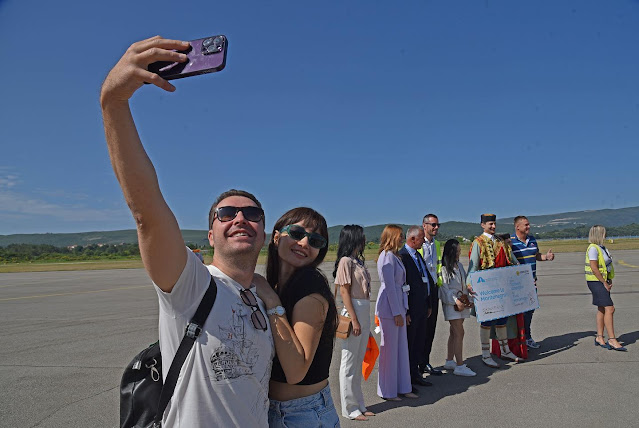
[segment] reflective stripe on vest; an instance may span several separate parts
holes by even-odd
[[[604,259],[602,250],[599,245],[594,244],[590,244],[586,252],[585,269],[585,273],[586,281],[599,281],[599,279],[594,275],[590,265],[590,261],[588,253],[591,247],[596,247],[598,254],[598,268],[601,274],[605,280],[614,278],[614,266],[611,262],[610,268],[610,272],[608,272]]]
[[[435,240],[435,244],[437,257],[437,264],[436,268],[437,278],[437,287],[441,287],[443,283],[442,272],[441,274],[442,262],[442,250],[440,241]],[[423,258],[424,254],[423,247],[422,247],[417,250],[422,256]]]

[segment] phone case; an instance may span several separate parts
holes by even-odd
[[[148,70],[158,74],[166,80],[171,80],[220,71],[225,68],[228,43],[228,39],[223,35],[218,35],[190,41],[190,48],[179,52],[187,54],[188,61],[182,63],[162,61],[153,63],[148,66]]]

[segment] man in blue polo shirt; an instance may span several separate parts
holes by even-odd
[[[513,254],[521,264],[531,264],[535,286],[537,282],[536,269],[536,261],[554,260],[554,254],[550,248],[546,254],[540,254],[536,239],[529,234],[530,226],[529,220],[524,216],[518,216],[514,218],[515,234],[511,237]],[[527,347],[536,349],[541,346],[532,339],[530,327],[534,309],[524,313],[524,322],[526,338]]]

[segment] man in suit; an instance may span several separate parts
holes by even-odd
[[[419,363],[419,368],[421,373],[428,373],[431,375],[443,375],[442,371],[434,368],[430,363],[430,355],[435,334],[438,314],[439,301],[438,288],[442,285],[441,270],[441,264],[442,250],[440,242],[435,239],[438,233],[440,224],[438,218],[435,214],[428,214],[424,216],[422,224],[425,238],[424,243],[420,251],[426,264],[428,272],[435,285],[431,288],[431,292],[429,296],[429,303],[431,310],[431,315],[427,320],[423,355]]]
[[[431,311],[429,304],[429,293],[437,291],[433,285],[423,259],[417,250],[421,248],[424,242],[424,230],[418,226],[411,226],[406,233],[406,245],[399,250],[399,254],[406,270],[406,281],[410,288],[408,297],[407,326],[407,333],[409,352],[409,362],[412,385],[431,386],[432,384],[424,380],[418,368],[418,364],[422,358],[426,336],[426,323]]]

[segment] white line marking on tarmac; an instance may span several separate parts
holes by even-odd
[[[146,288],[150,287],[147,284],[142,286],[122,287],[115,288],[99,290],[78,292],[60,293],[42,295],[28,296],[20,297],[6,298],[0,299],[0,302],[5,301],[20,300],[36,298],[52,297],[59,296],[74,295],[83,294],[98,293],[112,291],[124,290],[129,289]]]

